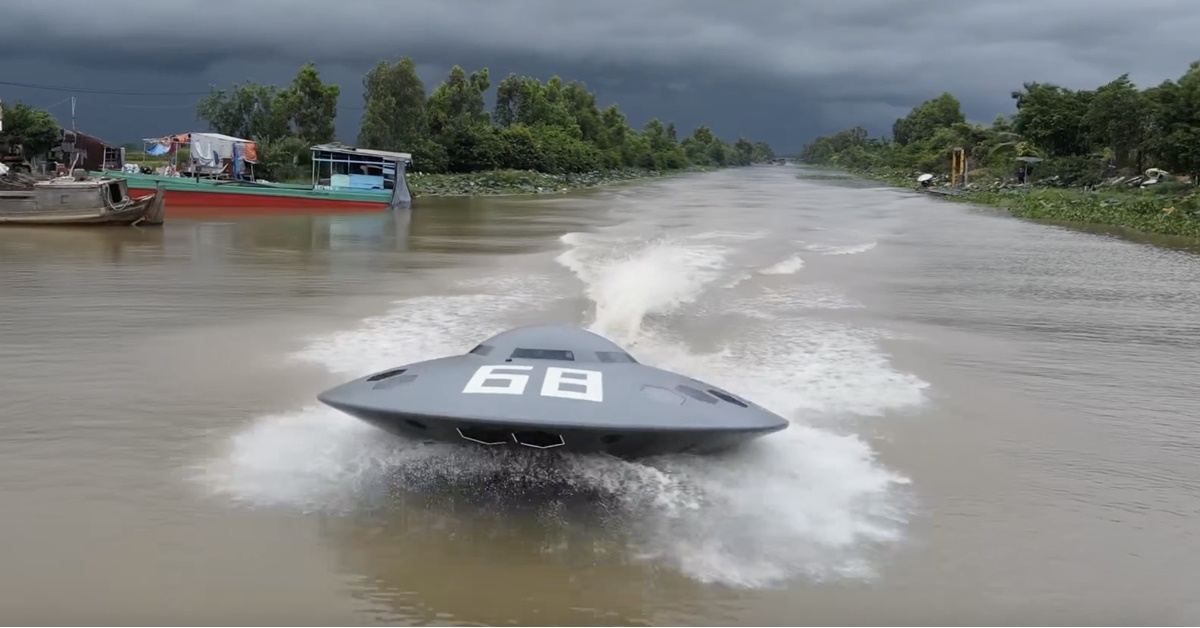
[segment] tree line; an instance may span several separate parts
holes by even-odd
[[[1190,175],[1193,183],[1200,181],[1200,61],[1195,61],[1181,77],[1141,90],[1124,74],[1102,86],[1087,90],[1074,90],[1047,83],[1028,82],[1012,94],[1016,111],[1011,115],[1000,114],[989,126],[967,123],[957,99],[948,92],[920,104],[893,124],[891,136],[874,138],[861,126],[817,138],[803,147],[800,158],[807,163],[833,165],[860,170],[887,169],[938,173],[948,171],[952,151],[963,147],[976,174],[1007,179],[1016,173],[1019,156],[1041,159],[1034,167],[1035,179],[1055,181],[1064,186],[1095,185],[1108,177],[1154,167],[1179,175]]]
[[[489,112],[485,101],[493,82],[486,68],[468,73],[456,65],[433,91],[427,91],[410,56],[393,62],[381,61],[363,76],[364,102],[357,147],[412,153],[416,172],[463,173],[501,169],[531,170],[557,174],[632,168],[666,171],[695,166],[737,166],[772,160],[774,155],[768,143],[740,138],[730,145],[702,124],[681,140],[673,123],[652,119],[640,129],[633,129],[616,104],[600,109],[595,94],[579,81],[564,82],[557,75],[545,82],[533,77],[510,74],[495,85],[494,105]],[[308,146],[333,141],[340,87],[323,83],[312,63],[304,65],[290,85],[281,87],[251,82],[236,84],[229,90],[215,88],[197,104],[197,117],[215,132],[256,140],[261,164],[278,173],[302,170],[309,157]]]

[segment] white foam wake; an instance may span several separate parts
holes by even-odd
[[[819,253],[823,255],[850,255],[864,253],[873,249],[878,245],[877,241],[842,245],[820,244],[813,244],[806,246],[807,250]]]
[[[799,272],[804,266],[804,260],[798,253],[783,260],[759,270],[759,273],[765,275],[790,275]]]
[[[707,232],[688,239],[621,240],[622,246],[613,246],[614,240],[594,235],[573,233],[563,236],[563,242],[572,246],[556,260],[571,271],[584,283],[586,295],[596,308],[591,330],[622,344],[637,343],[646,316],[671,314],[681,307],[694,302],[707,287],[721,279],[726,268],[727,247],[713,241],[717,237]]]
[[[732,454],[713,458],[666,458],[633,463],[598,457],[570,457],[558,480],[611,493],[626,514],[621,527],[629,556],[669,565],[698,580],[752,587],[765,586],[798,576],[871,575],[870,550],[900,538],[905,520],[901,488],[907,481],[879,465],[863,440],[806,426],[806,417],[848,414],[873,415],[921,400],[924,383],[892,369],[869,333],[838,325],[807,320],[788,307],[771,307],[764,293],[760,316],[719,334],[718,350],[699,351],[678,340],[678,326],[705,322],[712,313],[691,306],[707,294],[728,290],[746,270],[731,262],[741,247],[752,246],[745,234],[709,234],[653,239],[630,238],[627,234],[568,234],[557,261],[578,279],[574,287],[548,276],[487,276],[455,287],[456,294],[402,300],[387,314],[365,320],[357,328],[316,338],[295,356],[349,377],[395,365],[460,352],[558,297],[582,290],[594,307],[578,321],[634,350],[640,361],[710,381],[753,399],[795,421],[791,427]],[[328,409],[315,407],[287,415],[262,418],[232,437],[228,450],[208,467],[205,479],[215,490],[239,500],[326,510],[354,509],[360,502],[403,487],[471,484],[471,479],[523,472],[513,461],[448,445],[421,445],[395,438],[383,438],[373,429]]]

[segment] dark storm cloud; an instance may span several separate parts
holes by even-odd
[[[0,18],[0,81],[19,63],[78,67],[60,77],[25,64],[11,75],[36,76],[38,83],[67,84],[67,76],[107,70],[110,85],[124,89],[114,71],[167,76],[172,86],[190,81],[190,89],[250,78],[283,83],[302,61],[313,60],[348,93],[342,104],[357,104],[361,72],[380,59],[409,54],[426,67],[423,78],[434,84],[449,65],[488,66],[496,76],[511,71],[585,79],[606,103],[617,99],[637,124],[653,114],[687,123],[711,120],[717,132],[781,139],[777,143],[792,148],[813,133],[852,123],[867,123],[876,132],[913,104],[949,89],[962,99],[968,113],[979,121],[1011,109],[1009,93],[1025,80],[1051,81],[1075,87],[1093,87],[1128,71],[1136,82],[1150,84],[1178,76],[1199,51],[1193,33],[1200,32],[1198,0],[208,0],[206,3],[109,0],[100,11],[92,1],[11,2]],[[291,68],[269,76],[250,74],[245,66]]]

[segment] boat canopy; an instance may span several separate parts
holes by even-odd
[[[412,156],[408,153],[363,149],[337,144],[312,145],[312,175],[313,185],[321,189],[342,190],[389,190],[395,188],[398,175],[402,180],[404,171],[411,162]]]
[[[354,155],[379,158],[382,160],[395,161],[407,163],[412,163],[412,155],[408,153],[359,148],[337,144],[322,144],[312,146],[311,149],[314,153],[325,153],[343,155]]]
[[[174,152],[179,145],[187,145],[191,156],[200,163],[206,165],[215,165],[223,159],[234,160],[236,148],[243,161],[257,163],[257,149],[254,141],[222,134],[209,132],[191,132],[156,138],[150,138],[143,140],[147,144],[146,153],[152,155],[160,155]]]

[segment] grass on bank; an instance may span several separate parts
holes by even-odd
[[[1200,238],[1200,190],[1194,185],[1186,183],[1164,182],[1142,188],[1114,187],[1092,190],[1030,186],[1010,186],[995,184],[989,187],[973,184],[961,193],[941,198],[958,202],[973,203],[1002,209],[1019,218],[1072,223],[1115,226],[1149,233]],[[890,171],[848,171],[857,176],[911,189],[916,186],[915,174]],[[808,179],[836,178],[836,175],[802,174],[797,178]]]

